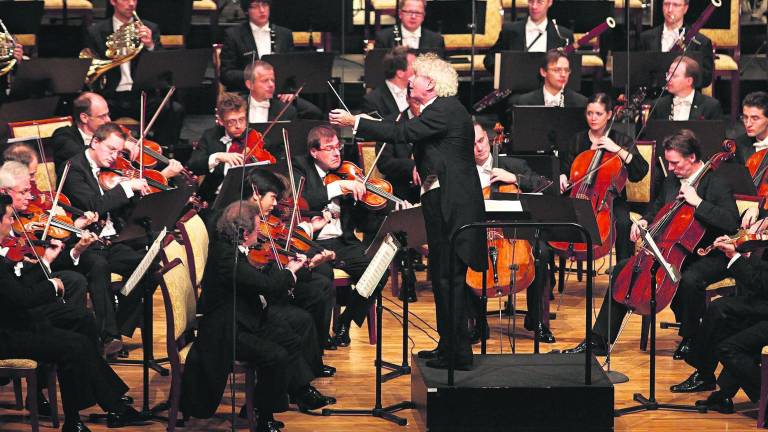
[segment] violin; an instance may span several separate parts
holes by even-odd
[[[277,247],[274,249],[261,240],[255,245],[249,247],[247,257],[248,263],[259,269],[262,269],[272,263],[278,261],[281,267],[285,267],[291,258],[295,257],[297,253]]]
[[[768,196],[768,169],[768,148],[755,153],[748,158],[745,164],[752,178],[753,183],[757,191],[757,196],[763,197]],[[768,201],[762,205],[764,209],[768,209]]]
[[[352,180],[364,183],[367,191],[363,196],[361,201],[364,205],[373,210],[379,210],[384,208],[389,200],[401,205],[405,202],[393,194],[393,189],[391,183],[383,179],[375,178],[370,178],[366,179],[363,170],[353,163],[348,161],[343,161],[339,168],[327,174],[324,180],[324,184],[327,185],[339,180]]]
[[[13,230],[18,236],[26,232],[31,233],[44,230],[50,216],[48,212],[30,204],[25,214],[20,214],[13,226]],[[86,231],[76,227],[71,218],[65,215],[57,215],[52,218],[47,232],[47,236],[55,239],[66,240],[73,234],[81,238]],[[104,239],[99,239],[98,242],[104,245],[109,245],[108,241]]]
[[[768,247],[768,231],[764,231],[760,233],[749,233],[748,230],[739,230],[735,235],[729,236],[729,240],[726,243],[734,244],[737,252],[742,253],[749,253],[762,248]],[[703,248],[698,248],[696,253],[700,256],[705,256],[717,247],[713,244]]]
[[[639,314],[646,315],[657,313],[667,307],[674,297],[679,282],[673,282],[665,270],[660,268],[653,255],[640,244],[641,248],[637,254],[630,258],[614,281],[613,299]],[[705,227],[694,218],[695,208],[686,202],[684,198],[679,198],[663,206],[648,229],[649,233],[667,262],[677,270],[681,269],[685,260],[705,235]],[[727,139],[723,144],[724,152],[714,154],[705,164],[696,177],[689,178],[689,184],[695,188],[706,174],[715,169],[723,162],[733,157],[736,143]],[[650,289],[652,276],[656,282],[656,308],[652,311],[650,304],[651,294]]]
[[[156,142],[145,138],[142,140],[144,151],[137,153],[135,157],[131,157],[130,151],[124,151],[125,155],[129,158],[130,161],[136,164],[141,164],[145,167],[153,168],[160,162],[166,164],[170,164],[170,159],[162,154],[162,147]],[[127,137],[126,141],[137,144],[139,140],[133,136],[130,130],[125,125],[120,125],[120,127]],[[190,172],[186,167],[181,172],[185,179],[191,182],[197,182],[197,177]]]
[[[290,241],[290,246],[288,250],[305,254],[314,254],[322,252],[325,248],[315,242],[308,236],[304,234],[303,230],[294,229]],[[278,241],[286,242],[288,234],[288,229],[284,223],[276,216],[271,215],[259,222],[259,231],[262,235],[273,238]]]
[[[486,287],[492,287],[490,297],[502,297],[519,292],[528,288],[535,278],[535,267],[531,244],[527,240],[505,239],[503,229],[490,227],[487,231],[488,267],[493,278],[492,284],[486,281]],[[492,143],[492,151],[493,169],[498,167],[499,148],[505,143],[506,137],[502,126],[498,122],[494,128],[496,135]],[[469,268],[467,272],[465,280],[468,286],[482,297],[483,272],[478,272]],[[490,199],[492,192],[519,193],[520,191],[517,185],[511,184],[500,185],[495,183],[483,188],[484,199]]]
[[[45,193],[39,190],[34,179],[31,183],[31,189],[30,193],[34,196],[30,202],[30,206],[33,206],[45,212],[50,212],[53,205],[53,199],[50,193]],[[60,192],[57,205],[58,209],[57,216],[65,215],[71,219],[75,219],[73,216],[81,217],[85,215],[85,211],[72,206],[71,202],[67,196]]]
[[[102,168],[98,176],[99,184],[103,190],[110,190],[126,179],[131,179],[142,178],[142,174],[140,170],[133,167],[129,161],[119,155],[111,167]],[[169,190],[173,189],[168,184],[168,180],[159,171],[148,169],[143,170],[143,176],[146,180],[152,193]]]
[[[276,164],[277,158],[264,148],[264,138],[261,132],[252,129],[247,133],[243,163],[245,164],[253,162],[269,161],[270,164]]]
[[[30,235],[29,241],[24,237],[20,237],[8,236],[0,243],[0,247],[9,249],[5,254],[5,258],[15,263],[20,262],[26,258],[36,259],[44,254],[46,248],[51,246],[50,241],[42,241]]]

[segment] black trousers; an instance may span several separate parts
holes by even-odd
[[[450,250],[450,240],[451,228],[447,220],[443,217],[440,201],[442,190],[439,188],[422,195],[422,209],[425,222],[429,251],[429,267],[436,306],[437,329],[440,336],[438,347],[441,354],[447,356],[450,349],[450,334],[453,333],[456,342],[454,350],[457,361],[461,363],[472,360],[472,352],[469,332],[467,326],[468,308],[467,301],[468,295],[465,280],[468,266],[455,254],[451,257]],[[454,319],[452,324],[449,318],[449,289],[453,284]],[[454,260],[453,272],[450,271],[450,262]]]
[[[718,281],[727,276],[727,260],[721,252],[712,252],[711,254],[703,257],[688,256],[683,265],[682,277],[671,305],[677,319],[681,324],[679,335],[685,337],[695,337],[706,308],[705,301],[705,288],[710,284]],[[625,316],[629,311],[626,306],[613,300],[612,291],[608,290],[593,328],[593,334],[604,341],[614,343]],[[611,275],[611,281],[614,281],[629,260],[623,260],[616,265]],[[610,301],[610,328],[608,324],[609,318],[608,309]]]
[[[162,146],[166,146],[172,150],[178,142],[185,115],[185,110],[182,104],[172,99],[161,112],[151,132],[153,140],[157,142]],[[130,117],[138,120],[140,113],[140,91],[128,91],[126,92],[112,93],[104,95],[110,110],[110,117],[115,120],[121,117]],[[159,106],[165,94],[151,94],[148,98],[146,117],[146,123],[150,120]]]
[[[38,324],[27,330],[0,330],[0,358],[28,358],[42,362],[57,364],[64,413],[66,418],[77,419],[79,411],[97,403],[106,411],[120,411],[123,406],[120,398],[129,388],[100,356],[93,343],[84,336],[78,333],[54,327],[48,323]]]
[[[760,398],[761,372],[760,364],[762,347],[768,344],[768,321],[763,320],[732,335],[719,344],[716,350],[718,359],[724,366],[718,380],[719,387],[726,397],[734,397],[739,387],[743,389],[752,402],[758,402]]]
[[[314,270],[310,272],[299,272],[298,279],[294,291],[294,298],[291,303],[296,306],[308,312],[311,316],[314,322],[314,328],[316,332],[316,339],[320,350],[321,356],[325,340],[328,335],[332,313],[336,297],[332,276],[323,271]]]
[[[300,348],[303,360],[298,367],[308,371],[313,376],[320,376],[322,372],[322,356],[318,340],[313,318],[307,311],[292,305],[273,305],[268,307],[268,314],[269,320],[279,322],[288,326],[300,339]],[[302,371],[301,375],[308,375]]]
[[[634,253],[634,245],[630,239],[630,235],[632,223],[629,214],[629,206],[625,199],[621,197],[615,197],[613,203],[613,215],[615,223],[616,237],[615,245],[616,255],[616,261],[620,262],[631,257]]]

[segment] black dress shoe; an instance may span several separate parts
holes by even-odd
[[[51,417],[51,405],[45,397],[42,392],[39,392],[37,396],[37,407],[38,415],[42,416]],[[29,399],[27,398],[25,402],[25,407],[29,412],[30,408]]]
[[[281,428],[284,427],[284,423],[274,420],[261,422],[260,420],[257,424],[256,431],[259,432],[280,432]]]
[[[120,428],[125,426],[146,424],[146,420],[142,418],[140,413],[131,407],[126,407],[121,413],[111,412],[107,413],[107,426],[110,428]]]
[[[346,347],[350,345],[351,341],[349,334],[349,324],[341,324],[341,325],[337,333],[335,334],[334,339],[335,344],[340,347]]]
[[[686,393],[715,390],[716,382],[714,375],[703,375],[698,371],[693,372],[686,380],[676,385],[670,386],[670,391],[674,393]]]
[[[127,395],[123,395],[121,398],[121,401],[126,405],[133,405],[134,401],[134,400],[131,396]]]
[[[336,368],[332,366],[326,365],[322,365],[321,377],[333,377],[336,373]]]
[[[677,360],[681,360],[685,359],[690,350],[692,339],[687,337],[682,339],[682,340],[676,349],[673,355],[673,359]]]
[[[596,340],[593,337],[591,341],[592,349],[592,353],[597,356],[604,356],[608,354],[608,349],[605,343],[601,341]],[[580,344],[573,348],[567,349],[560,352],[567,354],[578,354],[586,352],[587,345],[585,340],[580,343]]]
[[[61,432],[90,432],[90,430],[83,422],[78,419],[78,420],[71,422],[65,420],[65,421],[62,427]]]
[[[238,417],[243,419],[247,419],[247,406],[243,405],[238,415]],[[285,424],[282,422],[273,418],[272,420],[267,420],[269,421],[279,428],[284,428]],[[259,413],[258,408],[254,407],[254,415],[258,420],[259,416]]]
[[[433,359],[438,357],[439,355],[439,350],[440,349],[436,348],[432,350],[424,350],[420,351],[417,353],[417,357],[423,359]]]
[[[308,386],[297,395],[291,396],[291,402],[297,405],[300,411],[304,412],[318,409],[330,404],[332,404],[336,402],[335,398],[323,396],[318,390],[311,386]]]
[[[440,369],[448,369],[448,358],[441,356],[439,356],[426,362],[426,366],[431,368]],[[456,360],[454,363],[454,368],[457,370],[468,371],[472,370],[472,360]]]
[[[109,338],[104,341],[103,348],[104,356],[108,358],[113,357],[119,354],[122,349],[123,351],[123,343],[119,339],[113,338]]]
[[[329,335],[326,339],[324,343],[324,350],[337,350],[338,348],[335,342],[335,339]]]
[[[536,326],[534,331],[536,335],[541,343],[555,343],[556,341],[551,331],[547,326],[540,322]]]
[[[697,400],[695,403],[696,406],[706,406],[707,410],[711,410],[716,411],[720,413],[726,414],[730,414],[734,413],[734,407],[732,399],[724,396],[720,391],[715,391],[710,394],[708,398],[704,400]]]

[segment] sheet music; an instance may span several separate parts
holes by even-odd
[[[125,296],[129,295],[138,284],[157,255],[160,249],[162,242],[167,232],[166,228],[163,229],[156,238],[139,264],[119,292]]]
[[[400,247],[399,243],[391,234],[387,234],[379,248],[365,271],[356,284],[351,286],[364,298],[369,298],[374,292],[382,277],[388,269],[397,252]]]

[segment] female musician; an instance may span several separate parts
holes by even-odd
[[[706,228],[706,233],[699,244],[709,245],[718,235],[735,232],[739,223],[738,212],[730,185],[715,172],[706,174],[695,189],[687,183],[705,166],[700,157],[701,152],[698,140],[690,130],[684,129],[665,138],[663,146],[665,158],[671,175],[666,178],[659,193],[641,220],[631,227],[630,240],[635,241],[641,236],[640,227],[646,228],[665,204],[679,199],[696,208],[694,218]],[[687,353],[705,309],[704,290],[709,284],[725,277],[727,260],[723,254],[718,252],[702,257],[689,253],[680,270],[682,275],[672,307],[681,326],[679,333],[683,338],[674,355],[674,359],[683,359]],[[595,355],[606,355],[608,344],[614,342],[623,320],[629,310],[626,306],[614,300],[610,289],[602,305],[593,330],[592,342]],[[624,259],[615,266],[611,277],[614,281],[628,261]],[[585,351],[587,345],[583,342],[576,347],[563,352],[578,353]],[[609,300],[611,309],[609,318],[608,310]]]
[[[648,163],[638,152],[630,137],[618,131],[612,129],[608,130],[613,113],[610,97],[604,93],[596,93],[588,99],[585,116],[589,129],[576,134],[567,153],[561,160],[560,188],[562,192],[569,183],[568,175],[571,171],[571,166],[578,155],[587,150],[602,149],[620,157],[627,169],[629,181],[639,181],[648,173]],[[632,255],[632,244],[629,238],[631,222],[629,218],[629,211],[626,199],[626,192],[622,191],[620,195],[615,196],[613,202],[613,214],[616,232],[616,241],[615,245],[617,261],[625,259]]]

